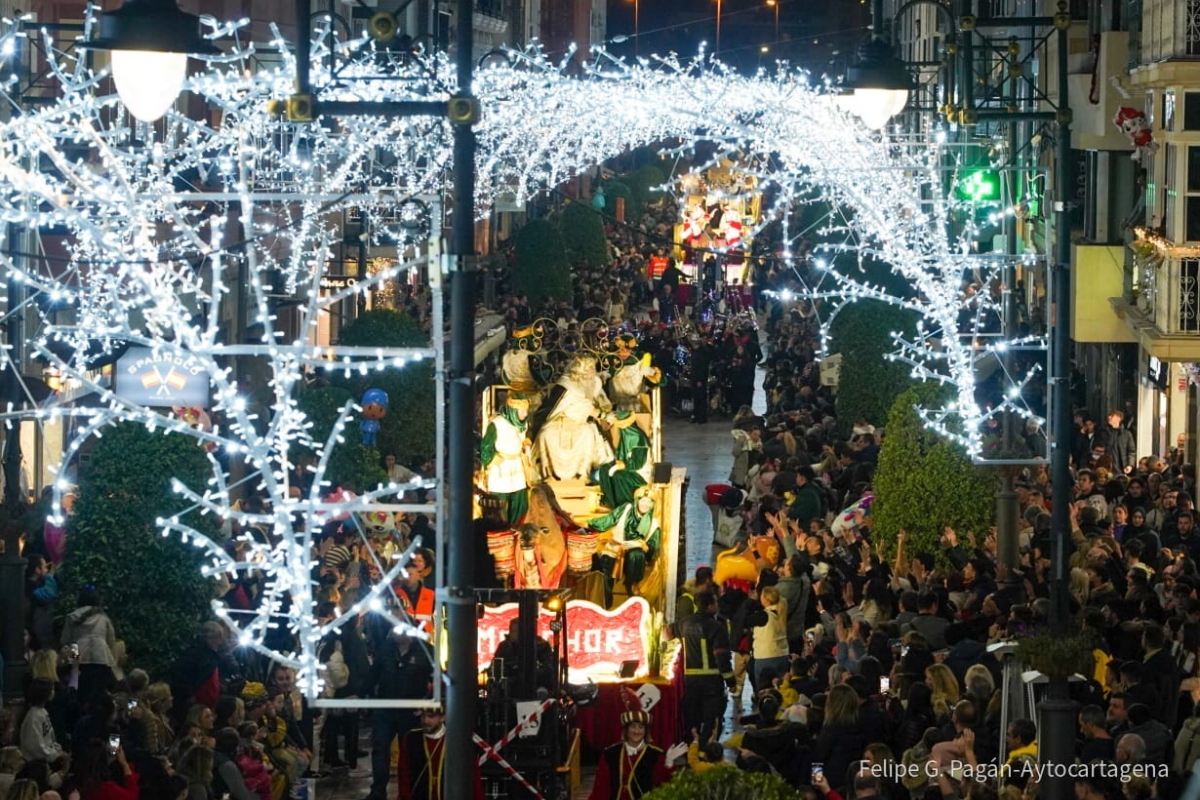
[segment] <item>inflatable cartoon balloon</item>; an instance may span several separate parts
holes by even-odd
[[[177,406],[172,409],[175,416],[187,424],[192,426],[203,432],[210,433],[213,429],[210,417],[203,409],[196,407],[185,407]],[[210,441],[205,441],[204,446],[207,451],[212,452],[217,448],[217,443]]]
[[[380,428],[380,420],[385,417],[388,411],[389,401],[388,395],[382,390],[374,388],[366,391],[362,397],[363,419],[360,425],[363,446],[370,447],[375,447],[376,436]]]

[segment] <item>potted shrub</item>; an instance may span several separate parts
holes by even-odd
[[[1090,677],[1095,667],[1094,651],[1096,644],[1093,634],[1087,631],[1073,630],[1066,636],[1056,636],[1045,629],[1037,629],[1019,637],[1015,654],[1018,661],[1029,669],[1035,670],[1052,679],[1069,677],[1077,673]]]
[[[642,800],[801,800],[802,795],[778,775],[746,772],[730,766],[699,772],[684,770],[677,771],[672,780],[644,795]]]

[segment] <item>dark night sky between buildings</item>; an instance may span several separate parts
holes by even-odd
[[[773,69],[776,60],[781,58],[810,70],[817,76],[826,73],[840,75],[858,43],[867,35],[870,11],[866,0],[779,0],[779,37],[775,33],[775,9],[764,0],[721,0],[720,58],[743,71],[764,67]],[[711,53],[716,44],[717,0],[638,0],[638,35],[636,48],[634,37],[634,0],[608,0],[608,37],[629,36],[628,41],[606,45],[613,54],[649,56],[673,51],[682,57],[694,57],[703,41]]]

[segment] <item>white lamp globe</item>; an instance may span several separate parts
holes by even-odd
[[[903,110],[908,101],[908,90],[865,88],[857,88],[852,95],[847,96],[843,107],[857,115],[867,127],[873,130],[882,130],[892,118]]]
[[[897,59],[890,44],[880,37],[874,36],[859,46],[857,53],[857,63],[848,67],[843,89],[850,93],[842,96],[842,107],[855,114],[872,130],[882,130],[889,120],[903,110],[915,85],[906,65]]]
[[[98,37],[80,44],[83,49],[110,51],[114,80],[119,96],[131,114],[138,120],[152,122],[161,118],[178,97],[186,77],[188,55],[218,55],[220,51],[200,34],[199,17],[181,11],[174,0],[125,0],[119,9],[99,14]]]
[[[175,102],[179,95],[186,77],[188,57],[186,53],[158,52],[139,50],[112,50],[111,55],[113,76],[118,94],[131,115],[141,121],[150,123],[162,118]]]

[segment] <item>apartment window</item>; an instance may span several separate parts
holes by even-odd
[[[1180,263],[1179,298],[1178,315],[1179,331],[1191,333],[1200,331],[1200,313],[1198,313],[1197,298],[1198,280],[1200,280],[1200,260],[1193,258],[1183,258]]]
[[[1185,92],[1184,126],[1182,130],[1189,131],[1195,131],[1200,130],[1200,92]]]
[[[1175,168],[1177,161],[1177,147],[1173,144],[1167,144],[1165,148],[1163,194],[1163,222],[1165,229],[1165,236],[1173,241],[1178,238],[1175,216],[1176,179]]]
[[[1200,241],[1200,146],[1187,146],[1186,205],[1185,209],[1186,217],[1186,240],[1191,241]]]
[[[1174,127],[1175,109],[1175,90],[1168,90],[1163,92],[1162,103],[1162,124],[1161,126],[1164,131],[1172,131]]]

